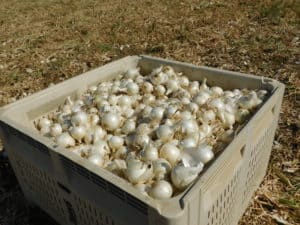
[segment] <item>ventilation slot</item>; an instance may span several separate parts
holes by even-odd
[[[69,194],[72,192],[68,189],[68,188],[61,184],[62,183],[57,182],[59,188],[63,190],[65,192]]]
[[[74,169],[74,163],[72,161],[61,155],[60,158],[62,160],[64,167],[72,171],[76,171]]]
[[[253,193],[253,187],[257,185],[256,183],[260,178],[258,177],[259,173],[263,168],[266,164],[265,160],[267,160],[265,153],[271,150],[271,148],[273,137],[273,131],[275,130],[273,126],[276,126],[276,124],[272,124],[272,125],[257,142],[258,143],[254,144],[252,149],[251,150],[250,155],[250,159],[247,167],[246,180],[245,187],[243,195],[243,202],[247,202],[247,198],[249,198]]]
[[[32,164],[26,161],[22,158],[16,155],[12,155],[11,157],[14,157],[13,161],[17,162],[14,164],[16,168],[17,174],[16,174],[20,182],[25,189],[23,190],[32,196],[33,200],[39,204],[41,208],[48,209],[55,213],[58,218],[63,218],[64,220],[68,218],[66,209],[62,199],[59,193],[59,189],[58,189],[56,181],[50,177],[47,173],[40,170]]]
[[[84,224],[103,225],[116,225],[116,224],[112,217],[109,216],[105,214],[97,207],[90,202],[86,201],[78,196],[76,194],[75,199],[75,208],[78,221],[79,224]]]
[[[76,225],[77,223],[76,215],[74,210],[72,206],[68,201],[64,200],[65,203],[68,210],[69,215],[69,219],[72,223]]]
[[[92,173],[90,174],[91,180],[92,182],[103,189],[106,189],[107,187],[107,182],[102,178],[97,175],[96,175]]]
[[[240,174],[240,169],[229,182],[226,187],[223,191],[218,197],[210,209],[207,213],[208,222],[207,225],[232,225],[227,223],[230,221],[230,216],[232,212],[236,198],[237,187]]]
[[[82,176],[90,180],[89,176],[90,172],[88,170],[81,166],[77,164],[75,164],[76,172]]]
[[[124,201],[125,199],[125,195],[124,191],[123,191],[116,186],[112,184],[108,184],[108,188],[109,192],[116,196],[120,199]]]
[[[50,155],[48,147],[44,145],[32,138],[21,132],[20,132],[14,128],[2,122],[2,124],[4,128],[9,135],[12,135],[20,139],[26,143],[33,147],[29,148],[31,150],[35,149],[36,150],[50,157]]]
[[[148,206],[146,204],[132,196],[128,194],[127,195],[127,200],[128,204],[132,206],[137,209],[145,215],[148,215]]]
[[[101,188],[108,191],[115,196],[121,200],[126,202],[144,214],[147,215],[148,212],[148,208],[146,204],[135,198],[133,196],[129,195],[122,190],[116,186],[108,182],[99,176],[91,172],[79,165],[75,163],[63,156],[61,156],[61,159],[65,168],[71,170],[71,171],[80,175],[84,177],[92,182]]]

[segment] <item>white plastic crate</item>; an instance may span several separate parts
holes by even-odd
[[[4,140],[4,145],[17,178],[26,197],[38,205],[48,213],[61,224],[68,225],[216,225],[232,225],[236,224],[246,208],[253,193],[261,182],[266,171],[279,114],[284,88],[282,84],[269,78],[265,79],[255,76],[205,67],[199,67],[188,64],[145,56],[129,56],[56,85],[2,108],[0,112],[0,133]],[[220,86],[225,89],[241,88],[258,89],[268,89],[272,94],[263,105],[237,135],[224,151],[218,154],[215,160],[209,165],[192,186],[181,194],[168,200],[154,200],[141,194],[124,180],[103,169],[90,164],[85,160],[65,149],[52,147],[53,143],[48,138],[40,136],[32,122],[37,118],[56,108],[69,95],[74,96],[84,90],[84,85],[96,84],[104,80],[108,80],[132,67],[139,66],[144,74],[164,63],[173,66],[176,71],[181,71],[192,80],[201,80],[206,76],[209,85]]]

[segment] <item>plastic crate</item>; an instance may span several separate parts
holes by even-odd
[[[68,225],[222,225],[232,225],[236,224],[246,208],[252,195],[262,180],[265,174],[270,154],[275,131],[277,125],[284,87],[281,83],[271,79],[205,67],[199,67],[189,64],[166,60],[145,56],[129,56],[73,78],[16,102],[1,109],[0,117],[1,125],[0,132],[4,140],[4,145],[11,163],[25,196],[46,211],[61,224]],[[33,120],[56,108],[68,95],[75,96],[84,90],[84,85],[96,84],[103,80],[108,80],[130,68],[137,66],[141,67],[142,73],[146,73],[155,67],[165,64],[172,65],[177,71],[181,71],[193,80],[201,80],[206,76],[210,85],[218,85],[225,89],[242,88],[258,89],[262,88],[270,90],[271,95],[263,105],[239,132],[234,139],[201,174],[195,183],[186,191],[172,199],[157,201],[141,194],[126,181],[105,170],[90,164],[85,160],[63,148],[54,148],[52,142],[48,138],[42,137],[34,127]]]

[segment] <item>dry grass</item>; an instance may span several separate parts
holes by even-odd
[[[300,97],[299,93],[300,81],[299,77],[300,65],[300,31],[300,2],[296,0],[267,0],[263,1],[253,0],[212,1],[204,0],[200,1],[192,0],[179,1],[175,0],[145,0],[129,1],[114,0],[108,1],[76,0],[1,0],[0,8],[0,105],[4,105],[60,81],[129,54],[149,54],[172,59],[260,75],[277,79],[287,85],[279,125],[276,135],[268,173],[240,222],[240,225],[272,224],[300,224],[300,183],[299,122],[300,118],[299,105]],[[2,220],[14,215],[0,211],[0,225]],[[25,224],[26,219],[21,223],[15,222],[6,224]],[[29,214],[23,213],[24,218]]]

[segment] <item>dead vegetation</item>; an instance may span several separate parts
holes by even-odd
[[[129,1],[114,0],[108,1],[76,0],[51,0],[47,1],[17,0],[1,0],[0,8],[0,105],[4,105],[42,89],[52,83],[56,83],[85,71],[126,55],[139,54],[147,54],[184,61],[196,64],[216,67],[274,78],[284,83],[286,87],[282,111],[267,175],[240,222],[240,225],[277,224],[300,224],[300,175],[299,128],[300,115],[299,108],[300,35],[299,22],[300,4],[298,0],[263,0],[235,0],[231,1],[205,0],[200,1],[192,0],[181,1],[175,0]],[[27,206],[5,163],[1,160],[0,201],[1,199],[0,224],[52,224],[47,217],[38,211],[19,209],[18,205]]]

